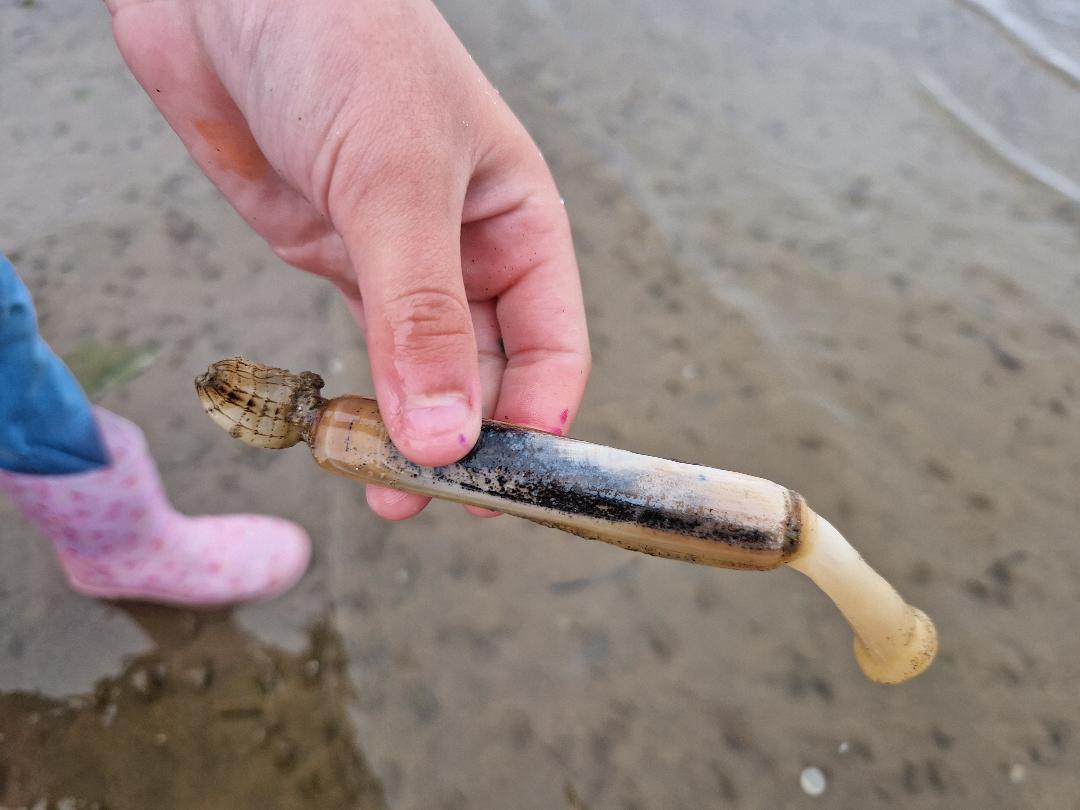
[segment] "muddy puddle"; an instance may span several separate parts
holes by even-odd
[[[311,808],[377,810],[386,807],[381,787],[372,774],[350,726],[348,709],[352,697],[340,638],[328,622],[310,629],[308,647],[294,655],[267,645],[237,627],[226,614],[199,614],[138,605],[124,610],[151,638],[157,649],[131,659],[118,675],[99,680],[92,693],[53,698],[24,691],[0,695],[0,806],[41,810],[108,810],[112,808]]]

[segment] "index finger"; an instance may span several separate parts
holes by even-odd
[[[469,225],[481,229],[463,241],[463,264],[470,293],[488,292],[497,298],[496,312],[507,361],[493,418],[503,421],[529,426],[560,435],[565,433],[579,408],[591,366],[591,358],[581,286],[566,211],[552,182],[549,188],[526,197],[518,206],[488,221]],[[476,262],[487,264],[494,267],[476,267]]]

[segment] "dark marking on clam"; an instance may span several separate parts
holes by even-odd
[[[500,423],[486,422],[472,451],[458,463],[444,467],[424,468],[414,464],[390,445],[385,465],[410,478],[423,478],[471,492],[484,493],[515,503],[541,508],[558,514],[583,516],[611,523],[642,526],[652,530],[735,546],[767,555],[791,556],[798,546],[801,527],[801,496],[789,492],[787,520],[778,531],[749,526],[719,510],[673,497],[685,479],[678,474],[612,469],[609,457],[592,462],[587,456],[566,454],[567,439]],[[686,554],[669,555],[686,560]]]

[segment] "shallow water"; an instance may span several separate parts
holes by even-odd
[[[613,808],[954,806],[1063,807],[1076,800],[1080,647],[1073,628],[1079,590],[1080,378],[1080,85],[1069,72],[1080,59],[1080,4],[1061,0],[922,2],[505,2],[479,6],[454,0],[439,5],[549,159],[571,214],[589,304],[596,370],[576,436],[769,477],[801,491],[889,579],[939,623],[943,652],[930,672],[903,688],[867,684],[851,660],[849,632],[826,599],[792,571],[751,576],[643,558],[506,520],[478,524],[447,508],[395,527],[373,521],[349,484],[327,478],[300,455],[261,455],[234,447],[198,412],[189,381],[211,361],[238,352],[289,367],[328,371],[328,392],[365,391],[364,357],[342,310],[316,281],[279,268],[196,173],[117,63],[98,7],[64,12],[48,3],[0,9],[0,102],[0,244],[20,253],[51,339],[61,350],[91,338],[162,345],[156,365],[107,401],[146,427],[170,490],[182,508],[269,510],[301,520],[318,539],[316,567],[294,595],[235,615],[238,637],[301,657],[307,631],[331,612],[355,695],[331,700],[393,808]],[[56,706],[120,674],[155,647],[134,618],[66,594],[44,549],[4,515],[0,570],[0,688]],[[69,796],[46,763],[31,794],[0,784],[0,804]],[[242,322],[218,319],[214,300],[244,287]],[[812,766],[825,776],[823,798],[805,795],[799,777]],[[153,755],[116,749],[117,766],[142,771]],[[0,749],[6,767],[36,758],[36,748]]]

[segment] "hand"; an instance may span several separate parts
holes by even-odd
[[[567,217],[549,170],[535,145],[429,0],[310,0],[107,0],[118,45],[130,69],[199,165],[241,215],[287,263],[327,277],[340,289],[368,344],[375,391],[392,439],[406,456],[423,465],[449,464],[465,455],[478,438],[481,415],[562,433],[579,407],[590,365],[583,303]],[[418,496],[369,486],[368,503],[384,518],[399,519],[416,514],[427,502]]]

